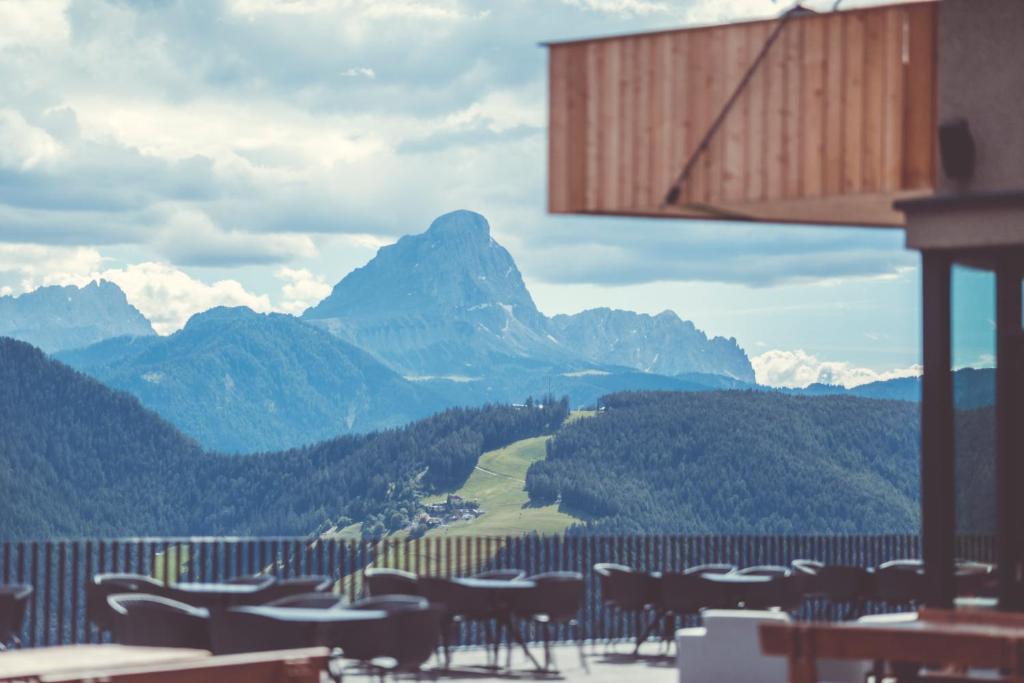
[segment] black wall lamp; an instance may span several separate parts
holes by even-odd
[[[975,144],[967,120],[963,118],[956,118],[941,123],[939,127],[939,146],[941,163],[945,175],[952,180],[965,181],[973,175],[975,166]]]

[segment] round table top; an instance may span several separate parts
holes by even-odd
[[[188,593],[203,594],[244,595],[252,594],[265,588],[266,584],[236,584],[214,583],[187,582],[172,584],[168,587],[172,590],[177,590]]]
[[[773,581],[780,577],[757,575],[729,574],[712,574],[700,574],[701,578],[718,583],[733,584],[753,584],[768,583]]]
[[[340,608],[328,608],[324,609],[292,607],[262,606],[233,607],[233,611],[259,615],[278,620],[308,623],[326,623],[372,621],[388,618],[389,613],[383,610],[363,610]]]
[[[512,580],[490,579],[484,579],[468,577],[461,578],[451,578],[452,582],[465,587],[490,591],[499,590],[521,590],[535,588],[536,582],[530,580],[520,579]]]

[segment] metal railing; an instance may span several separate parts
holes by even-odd
[[[398,568],[420,574],[459,576],[497,568],[520,568],[528,574],[557,570],[579,571],[585,576],[587,592],[580,620],[585,637],[597,639],[632,637],[637,627],[635,621],[605,606],[592,567],[597,562],[616,562],[647,571],[672,571],[703,563],[731,563],[740,567],[766,564],[787,565],[794,559],[812,559],[827,563],[874,567],[888,560],[920,557],[920,543],[915,534],[813,536],[677,535],[590,536],[574,535],[502,537],[447,536],[377,541],[295,538],[146,538],[0,542],[0,581],[5,584],[26,582],[35,588],[20,639],[25,646],[99,642],[103,636],[86,620],[84,588],[89,576],[105,572],[143,573],[171,583],[182,581],[216,582],[259,572],[283,578],[308,574],[326,574],[336,579],[335,590],[355,601],[362,593],[362,569],[369,566]],[[987,535],[958,537],[958,557],[989,562],[995,561],[995,540]],[[466,645],[482,642],[480,630],[467,627],[460,637]],[[568,632],[555,635],[567,640]]]

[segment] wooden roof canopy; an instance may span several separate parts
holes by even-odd
[[[549,212],[560,213],[709,218],[824,224],[903,226],[905,216],[891,206],[897,200],[932,194],[935,188],[936,58],[937,3],[916,2],[829,13],[791,12],[778,19],[549,44]]]

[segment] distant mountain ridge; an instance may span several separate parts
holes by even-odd
[[[124,335],[139,336],[156,335],[150,323],[133,305],[129,304],[123,291],[114,283],[102,280],[81,287],[71,286],[45,286],[19,296],[0,296],[0,335],[25,341],[49,353],[87,346],[103,340]]]
[[[625,366],[656,374],[675,376],[697,373],[719,375],[753,384],[755,380],[753,369],[747,356],[734,338],[715,337],[710,339],[691,322],[682,320],[675,312],[667,310],[655,316],[629,311],[597,308],[570,315],[557,315],[550,319],[551,332],[564,345],[575,350],[586,358],[596,363]]]
[[[218,307],[192,317],[181,331],[166,337],[116,338],[85,349],[56,354],[58,359],[118,389],[125,390],[210,449],[229,452],[247,452],[279,449],[309,443],[344,434],[399,426],[443,409],[449,405],[427,388],[405,380],[365,352],[291,316],[280,314],[259,314],[248,309]]]
[[[510,253],[492,238],[487,220],[478,213],[462,210],[439,216],[423,234],[405,236],[395,244],[382,248],[367,265],[352,272],[339,282],[328,297],[304,313],[302,318],[366,349],[403,374],[424,377],[494,378],[509,369],[530,373],[542,368],[543,375],[591,370],[615,372],[624,368],[668,376],[687,373],[717,374],[753,383],[754,375],[750,361],[734,340],[711,339],[670,311],[654,316],[601,308],[547,319],[537,308]]]

